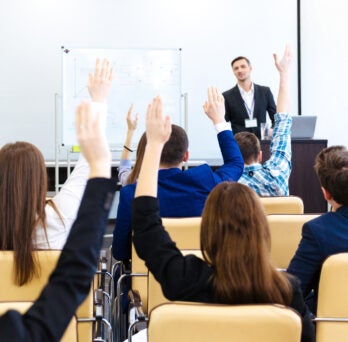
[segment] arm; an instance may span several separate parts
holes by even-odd
[[[290,134],[291,130],[292,119],[289,113],[290,107],[289,76],[289,72],[292,58],[292,54],[288,45],[281,60],[278,57],[275,53],[274,56],[275,64],[280,76],[279,90],[277,102],[277,114],[275,116],[275,124],[270,147],[271,151],[271,158],[263,165],[269,169],[271,174],[277,181],[284,192],[284,195],[288,195],[288,182],[291,170],[291,138]]]
[[[134,232],[133,240],[137,252],[140,257],[145,260],[147,266],[161,284],[164,292],[167,297],[171,299],[188,299],[189,293],[196,288],[197,280],[203,277],[205,281],[209,277],[204,278],[205,272],[195,269],[194,265],[200,265],[208,272],[208,267],[204,268],[204,262],[201,260],[192,256],[184,257],[182,255],[163,228],[159,214],[158,202],[156,198],[157,192],[158,167],[163,146],[170,137],[171,127],[169,118],[163,119],[162,110],[162,105],[159,99],[155,99],[148,109],[146,121],[146,128],[147,142],[144,157],[139,176],[136,189],[135,198],[133,202],[132,225]]]
[[[58,194],[53,199],[63,219],[68,233],[71,227],[71,225],[76,216],[90,170],[88,164],[83,156],[81,156],[73,171]],[[103,119],[105,122],[107,108],[106,103],[110,90],[113,76],[113,72],[108,61],[104,59],[102,63],[97,58],[94,73],[89,75],[88,86],[89,92],[93,103],[91,104]]]
[[[111,157],[106,140],[105,130],[101,126],[101,117],[96,113],[92,112],[89,104],[83,104],[78,107],[76,120],[79,142],[83,153],[90,165],[90,179],[87,185],[78,215],[55,269],[50,277],[49,282],[43,290],[40,296],[23,317],[18,312],[11,310],[0,318],[0,340],[9,341],[58,341],[63,334],[73,315],[90,290],[90,285],[94,275],[105,230],[107,223],[109,210],[112,204],[113,196],[116,186],[115,182],[109,178],[111,174]]]
[[[127,180],[131,169],[131,152],[132,140],[134,132],[137,126],[139,116],[136,114],[133,120],[132,116],[133,104],[129,108],[127,115],[126,122],[127,120],[127,133],[121,156],[120,166],[119,169],[118,178],[121,185],[126,185]]]
[[[225,180],[230,180],[237,181],[242,174],[244,167],[244,162],[239,148],[231,131],[230,126],[225,120],[224,113],[225,113],[224,98],[215,87],[208,88],[208,98],[203,107],[205,113],[212,121],[218,134],[218,138],[220,149],[222,153],[224,164],[217,170],[214,173],[215,182],[218,183]]]
[[[288,270],[289,273],[295,275],[300,281],[302,291],[305,298],[310,292],[313,289],[317,290],[320,274],[322,264],[324,257],[320,251],[320,247],[312,231],[310,222],[304,224],[302,231],[302,238],[299,245],[297,250],[289,265]]]

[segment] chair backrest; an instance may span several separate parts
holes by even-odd
[[[304,206],[303,202],[301,198],[297,196],[283,196],[277,197],[271,196],[273,197],[259,197],[264,207],[265,211],[267,215],[272,214],[304,214]]]
[[[284,214],[282,215],[268,215],[267,218],[269,224],[271,237],[271,258],[277,268],[286,269],[288,266],[297,249],[299,243],[301,239],[302,227],[304,223],[319,216],[320,215],[298,214]]]
[[[21,313],[22,314],[26,312],[30,307],[32,304],[32,302],[14,302],[8,301],[10,302],[0,302],[0,316],[7,312],[9,309],[15,310]],[[76,316],[73,316],[73,317],[68,326],[61,340],[61,342],[69,342],[78,341],[77,330],[77,323]]]
[[[163,225],[179,249],[200,249],[200,229],[201,217],[191,217],[187,218],[163,218],[162,221]],[[147,279],[142,277],[134,277],[132,280],[132,289],[138,290],[142,299],[144,313],[148,312],[147,311]],[[148,271],[143,260],[139,258],[133,245],[132,250],[132,273],[147,273]]]
[[[18,286],[14,281],[14,255],[13,251],[0,251],[0,267],[2,274],[0,278],[0,302],[33,302],[40,294],[43,288],[47,283],[50,275],[54,269],[60,256],[61,251],[54,250],[35,251],[40,269],[40,276],[33,279],[28,283],[22,286]],[[83,318],[89,318],[93,317],[93,293],[92,288],[88,296],[78,309],[76,313],[78,319]],[[83,340],[92,340],[92,323],[84,323],[78,325],[79,338]]]
[[[318,296],[316,331],[317,339],[318,342],[334,341],[336,342],[347,341],[348,337],[348,253],[340,253],[327,258],[323,264],[320,277]]]
[[[265,342],[281,341],[284,342],[299,342],[301,339],[301,319],[295,311],[287,307],[276,305],[221,305],[194,303],[167,303],[156,307],[151,311],[149,320],[148,337],[148,342],[200,342],[223,341],[234,340],[232,341],[254,342],[254,341]]]

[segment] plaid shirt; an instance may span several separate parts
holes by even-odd
[[[244,170],[242,175],[238,182],[246,185],[256,191],[257,194],[261,196],[289,196],[289,190],[288,183],[291,170],[291,139],[290,134],[291,130],[292,118],[290,114],[278,113],[280,114],[275,114],[275,122],[274,129],[270,146],[271,152],[271,158],[262,164],[258,163],[244,166]]]

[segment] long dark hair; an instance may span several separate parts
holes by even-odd
[[[47,188],[47,174],[44,159],[40,151],[32,144],[25,142],[17,142],[15,143],[7,144],[0,149],[0,246],[1,250],[13,250],[15,259],[15,282],[19,285],[23,285],[39,274],[39,266],[35,260],[34,249],[35,228],[39,224],[43,226],[47,239],[46,226],[46,216],[45,211]],[[60,216],[52,201],[50,203]]]
[[[241,184],[232,182],[223,182],[214,188],[207,199],[202,216],[201,231],[201,247],[204,259],[214,268],[213,284],[218,299],[224,302],[233,304],[254,303],[276,303],[289,305],[292,297],[292,290],[290,282],[285,275],[275,269],[270,262],[270,233],[266,216],[257,194],[249,188]]]

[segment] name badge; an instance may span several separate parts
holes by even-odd
[[[257,127],[257,119],[245,119],[245,126],[246,128],[250,128]]]

